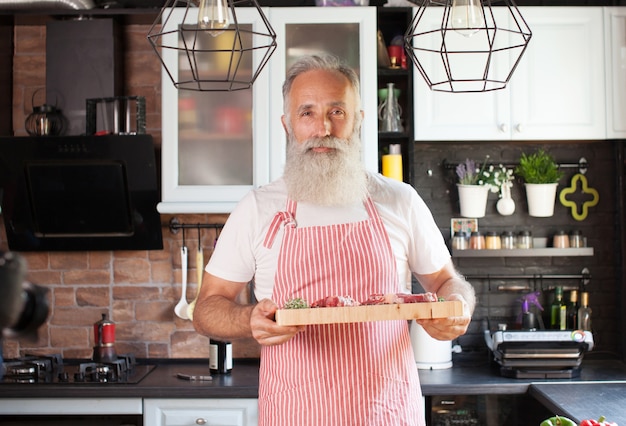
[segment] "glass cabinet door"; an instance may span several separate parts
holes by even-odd
[[[361,132],[363,143],[363,159],[368,170],[378,171],[377,133],[378,127],[376,91],[377,82],[376,43],[376,7],[307,7],[287,8],[275,7],[270,9],[269,19],[277,35],[278,55],[270,61],[271,75],[270,88],[271,98],[270,133],[272,145],[270,178],[274,179],[282,175],[285,158],[285,136],[280,119],[283,112],[282,87],[286,71],[299,57],[312,54],[329,53],[338,56],[359,73],[361,86],[362,105],[365,115]]]
[[[363,158],[368,170],[378,171],[377,126],[376,7],[274,7],[263,9],[277,36],[277,49],[250,89],[227,92],[198,92],[176,89],[166,71],[162,72],[162,130],[163,134],[162,155],[162,202],[157,206],[160,213],[229,213],[240,199],[249,191],[281,176],[285,159],[285,135],[281,124],[282,106],[282,86],[287,68],[298,56],[323,51],[333,53],[343,58],[359,72],[361,80],[361,95],[366,118],[362,126]],[[164,52],[162,56],[170,71],[174,68],[176,80],[190,71],[187,58],[179,52]],[[237,8],[237,20],[240,25],[250,25],[255,32],[264,30],[259,14],[248,8]],[[252,60],[256,64],[261,62],[264,51],[255,50]],[[208,69],[223,66],[218,60],[204,65]],[[204,42],[218,43],[218,37]],[[175,31],[168,37],[179,37]]]
[[[176,89],[165,69],[162,76],[162,118],[163,122],[162,171],[163,175],[162,200],[158,207],[160,213],[229,213],[236,203],[251,189],[268,182],[267,156],[268,152],[267,107],[255,107],[255,99],[267,99],[269,69],[263,69],[250,89],[226,91],[202,91],[190,90],[199,84],[193,81],[191,64],[184,49],[177,51],[163,51],[163,59],[180,88]],[[205,72],[202,78],[210,78],[213,71],[223,76],[229,66],[231,54],[229,50],[233,44],[233,33],[227,32],[214,37],[204,32],[196,42],[204,49],[226,50],[226,52],[196,57],[198,72]],[[238,25],[251,32],[240,32],[244,45],[251,45],[252,33],[260,23],[260,15],[250,8],[237,8]],[[259,61],[258,52],[254,51],[243,55],[239,68],[251,75],[254,61]],[[172,15],[171,21],[181,24],[183,9],[180,17]],[[178,39],[179,46],[189,45],[190,41]],[[167,36],[181,38],[177,31]],[[197,17],[197,9],[193,11]]]

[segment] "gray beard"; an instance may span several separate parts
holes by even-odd
[[[287,186],[288,194],[294,201],[310,203],[325,206],[340,206],[351,205],[365,200],[367,193],[367,179],[365,170],[360,157],[360,142],[358,134],[353,134],[350,141],[342,140],[334,137],[312,138],[300,144],[290,135],[287,145],[287,158],[284,173],[284,178]],[[328,153],[313,153],[310,148],[323,146],[336,149]]]

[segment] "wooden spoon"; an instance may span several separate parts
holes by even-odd
[[[197,293],[194,299],[188,307],[187,312],[189,319],[193,320],[193,313],[198,297],[200,293],[201,286],[204,269],[203,252],[201,247],[199,244],[196,256],[196,261],[197,283]]]

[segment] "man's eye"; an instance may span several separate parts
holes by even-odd
[[[330,113],[333,115],[343,115],[346,113],[342,110],[334,110]]]

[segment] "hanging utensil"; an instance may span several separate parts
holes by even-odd
[[[200,228],[198,228],[198,248],[196,254],[196,261],[197,283],[197,291],[196,295],[194,299],[189,306],[187,312],[189,319],[193,320],[193,312],[200,292],[202,281],[204,264],[202,247],[201,240]]]
[[[182,286],[181,297],[174,310],[177,316],[182,319],[189,319],[188,313],[188,309],[189,305],[187,301],[186,295],[187,285],[188,253],[189,252],[183,241],[183,245],[181,248],[181,258],[182,280]]]

